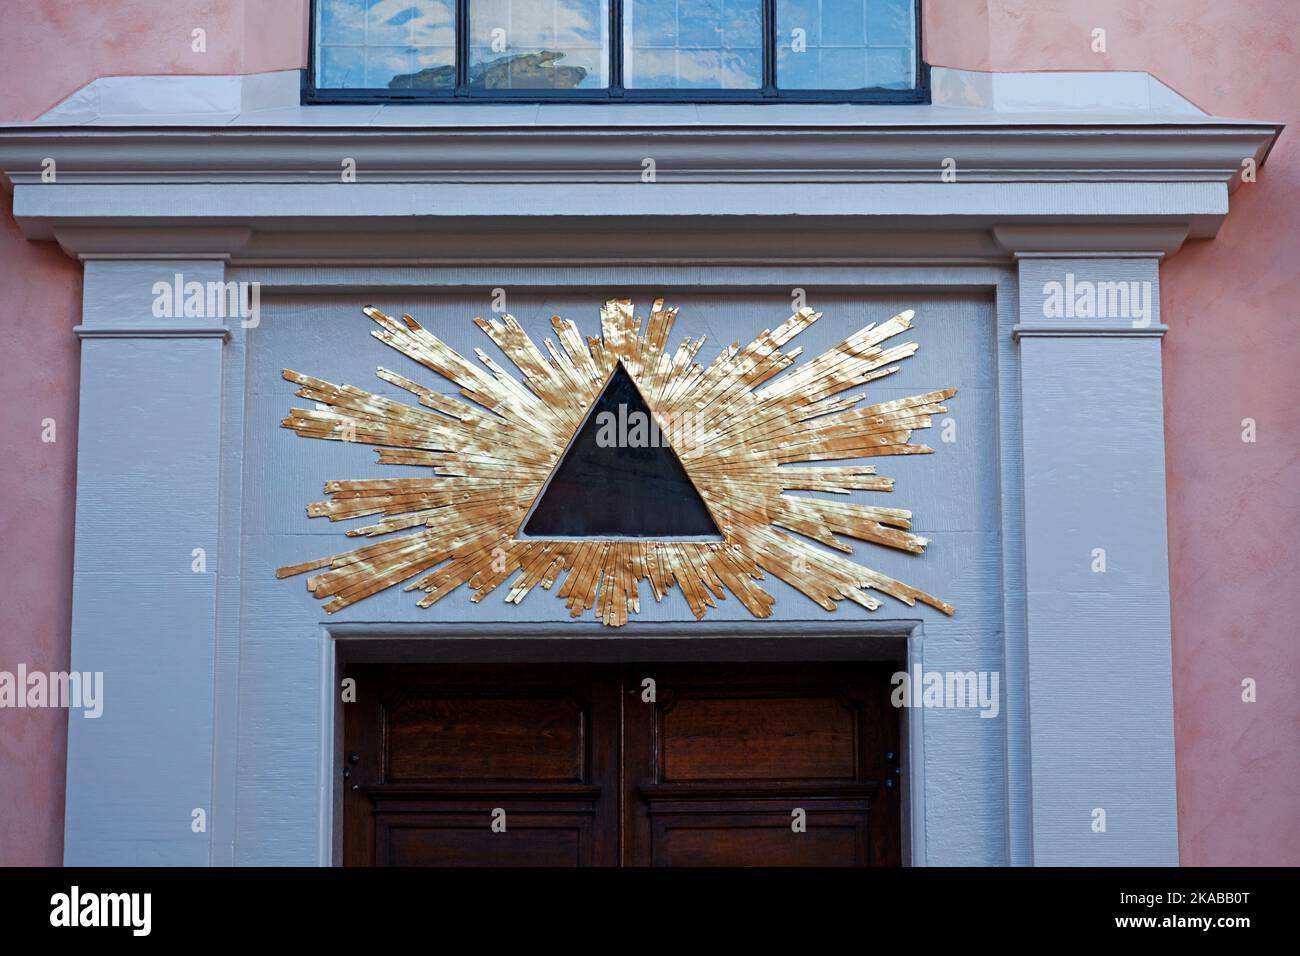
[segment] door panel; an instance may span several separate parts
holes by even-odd
[[[357,682],[357,703],[345,705],[345,862],[351,865],[613,865],[617,862],[618,792],[618,686],[605,669],[582,666],[493,666],[357,665],[346,670]]]
[[[394,701],[385,711],[387,730],[385,741],[386,776],[391,782],[452,780],[549,781],[581,782],[586,764],[584,725],[588,717],[581,702],[571,697],[448,696],[445,690],[422,688]]]
[[[893,779],[892,756],[897,753],[897,713],[888,701],[894,664],[839,663],[831,664],[681,664],[634,666],[625,699],[624,792],[628,810],[623,861],[636,865],[899,865],[898,781]],[[645,680],[654,680],[655,702],[645,703]],[[801,816],[803,830],[791,826]]]
[[[586,849],[593,839],[592,825],[595,814],[588,811],[579,816],[513,811],[509,814],[506,833],[495,833],[486,825],[484,813],[440,813],[436,811],[418,816],[382,813],[376,815],[377,848],[376,864],[390,866],[577,866],[591,863]]]
[[[898,748],[898,714],[888,703],[893,664],[826,664],[510,665],[357,665],[346,672],[357,681],[358,701],[345,709],[345,861],[351,865],[898,865],[898,787],[891,761]],[[493,812],[504,811],[504,829],[492,830]]]
[[[853,780],[856,763],[856,713],[832,696],[814,697],[751,696],[747,698],[705,695],[677,699],[663,715],[658,728],[663,747],[662,780],[670,781],[734,779],[739,780]]]
[[[666,866],[851,866],[867,864],[860,850],[860,827],[852,816],[846,815],[836,819],[818,819],[811,824],[807,833],[796,836],[791,833],[790,818],[779,811],[742,820],[721,820],[710,824],[706,818],[692,819],[656,816],[654,836],[655,864]]]

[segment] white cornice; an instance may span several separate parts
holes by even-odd
[[[58,184],[295,183],[339,184],[344,159],[354,160],[359,183],[470,183],[641,182],[646,159],[653,159],[657,182],[941,183],[946,159],[955,165],[955,182],[1220,182],[1236,188],[1246,158],[1262,164],[1280,126],[1246,121],[1144,124],[1081,121],[1074,124],[817,125],[573,126],[498,126],[490,128],[267,127],[177,128],[50,127],[37,125],[0,130],[0,169],[7,184],[43,185],[44,159],[55,159]]]
[[[935,71],[936,104],[921,106],[792,105],[317,107],[287,106],[288,75],[253,78],[163,78],[134,88],[121,77],[58,107],[39,122],[0,126],[0,182],[14,193],[14,217],[30,239],[57,239],[75,255],[223,255],[240,259],[351,259],[361,255],[436,260],[492,254],[645,256],[809,260],[889,257],[987,259],[1024,251],[1174,252],[1185,237],[1213,236],[1246,166],[1261,167],[1281,128],[1279,124],[1208,117],[1144,74],[1078,74],[1068,79]],[[208,103],[213,109],[176,115],[146,108]],[[343,161],[355,162],[356,182],[343,182]],[[642,182],[648,159],[654,162],[655,182]],[[945,181],[945,166],[955,166],[955,182]]]

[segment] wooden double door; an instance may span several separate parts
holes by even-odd
[[[898,712],[889,703],[891,663],[546,665],[351,665],[345,675],[356,680],[357,701],[345,705],[345,862],[349,865],[515,866],[640,865],[897,865],[900,861]]]

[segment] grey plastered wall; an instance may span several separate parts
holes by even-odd
[[[509,309],[540,338],[553,312],[571,316],[592,333],[603,296],[664,294],[683,310],[673,336],[707,334],[706,361],[721,343],[747,339],[789,314],[789,289],[800,285],[826,317],[798,341],[810,357],[866,323],[915,307],[918,352],[872,399],[955,385],[961,390],[949,405],[956,441],[944,443],[940,426],[921,436],[938,454],[876,461],[898,484],[886,503],[911,509],[933,544],[923,558],[858,544],[873,566],[952,600],[957,617],[889,602],[874,616],[848,604],[830,616],[776,580],[777,617],[756,623],[732,600],[711,611],[710,622],[755,635],[855,620],[922,620],[927,670],[1000,670],[1004,695],[996,721],[965,711],[930,711],[924,718],[924,863],[1172,862],[1175,839],[1162,480],[1157,314],[1146,329],[1122,322],[1049,322],[1042,314],[1042,285],[1062,272],[1155,282],[1154,259],[1021,259],[1019,274],[991,267],[774,267],[554,269],[295,269],[224,270],[218,262],[88,262],[73,662],[76,669],[105,669],[110,706],[104,719],[70,725],[66,858],[72,863],[319,863],[331,860],[330,788],[337,760],[329,721],[333,648],[321,636],[325,616],[300,579],[275,580],[274,567],[346,549],[345,526],[305,518],[327,478],[401,474],[365,446],[301,439],[278,426],[294,390],[279,377],[284,365],[405,399],[373,376],[377,364],[430,377],[371,337],[360,303],[417,314],[458,350],[497,350],[468,320],[490,308],[490,280],[506,284]],[[365,627],[468,624],[481,630],[543,622],[618,641],[590,620],[570,625],[562,602],[541,591],[516,608],[493,595],[473,606],[463,590],[425,611],[398,589],[348,609],[330,622]],[[148,313],[148,285],[176,271],[198,278],[257,278],[264,284],[261,325],[156,322]],[[676,593],[628,626],[692,620]],[[1111,576],[1086,576],[1093,541],[1069,541],[1082,530],[1105,537]],[[1091,832],[1092,805],[1108,809],[1108,833]],[[214,562],[199,574],[190,565],[199,546]],[[207,832],[190,827],[193,809],[208,811]],[[1128,411],[1117,431],[1117,402]]]
[[[65,862],[71,865],[136,864],[200,865],[210,862],[206,819],[211,813],[216,595],[221,497],[218,492],[223,418],[221,403],[224,331],[206,320],[160,320],[153,315],[153,284],[181,273],[198,282],[222,278],[221,262],[175,261],[89,261],[85,267],[82,338],[76,534],[71,654],[74,670],[103,672],[105,709],[98,720],[74,716],[69,723]],[[204,825],[196,829],[194,811],[201,810]]]
[[[324,615],[300,579],[276,580],[275,567],[347,549],[346,524],[307,519],[304,510],[327,478],[396,475],[419,470],[376,465],[370,447],[302,439],[278,426],[290,406],[301,403],[279,373],[286,366],[402,399],[406,396],[374,377],[378,364],[433,382],[436,378],[372,338],[358,306],[370,301],[389,312],[410,311],[465,355],[477,346],[506,361],[470,320],[490,310],[490,288],[467,290],[272,295],[264,300],[262,324],[246,332],[248,353],[243,530],[236,863],[314,863],[318,859],[321,759],[321,674],[317,637]],[[809,302],[826,316],[797,340],[810,358],[866,324],[911,307],[917,309],[916,329],[904,337],[922,346],[885,385],[870,389],[874,401],[956,384],[962,391],[949,405],[956,441],[943,443],[938,427],[916,438],[936,446],[937,454],[877,460],[880,472],[898,480],[893,495],[860,495],[914,510],[917,527],[934,541],[922,559],[860,543],[856,550],[875,568],[943,595],[960,608],[955,618],[889,601],[874,616],[846,602],[831,616],[777,580],[770,583],[778,602],[773,620],[757,622],[733,599],[710,611],[709,622],[732,621],[755,634],[835,619],[922,618],[926,629],[925,664],[928,669],[1002,671],[1004,651],[998,385],[997,320],[992,288],[914,291],[808,285]],[[928,863],[1008,863],[1006,731],[1001,704],[998,719],[980,718],[976,710],[930,712],[924,720]],[[782,322],[790,310],[790,285],[745,291],[701,288],[679,282],[646,288],[617,283],[521,292],[507,282],[509,309],[540,342],[554,313],[573,317],[587,334],[598,329],[598,303],[608,295],[629,294],[645,305],[658,292],[682,309],[673,337],[706,334],[705,362],[722,346]],[[471,623],[489,633],[494,625],[570,621],[562,600],[540,590],[518,607],[493,594],[475,606],[464,588],[425,611],[415,606],[416,596],[395,589],[346,610],[329,622]],[[642,623],[694,620],[676,591],[658,605],[646,594],[642,615],[621,632],[633,636]],[[598,628],[589,618],[574,628]]]
[[[1037,258],[1021,259],[1019,337],[1023,415],[1028,645],[1034,860],[1040,864],[1177,864],[1177,843],[1160,340],[1158,261],[1153,257]],[[1118,282],[1139,290],[1151,308],[1144,314],[1108,305],[1104,316],[1086,307],[1084,285]],[[1044,303],[1060,289],[1077,288],[1076,301],[1090,314],[1069,316]]]

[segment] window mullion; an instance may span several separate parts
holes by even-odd
[[[466,96],[469,92],[469,49],[470,45],[469,26],[469,0],[456,0],[456,79],[454,96]]]
[[[778,0],[763,0],[762,13],[763,70],[762,89],[764,96],[774,96],[776,92],[776,12],[775,5]]]
[[[610,0],[611,33],[610,46],[609,78],[608,91],[611,98],[622,98],[624,90],[623,80],[624,8],[623,0]]]

